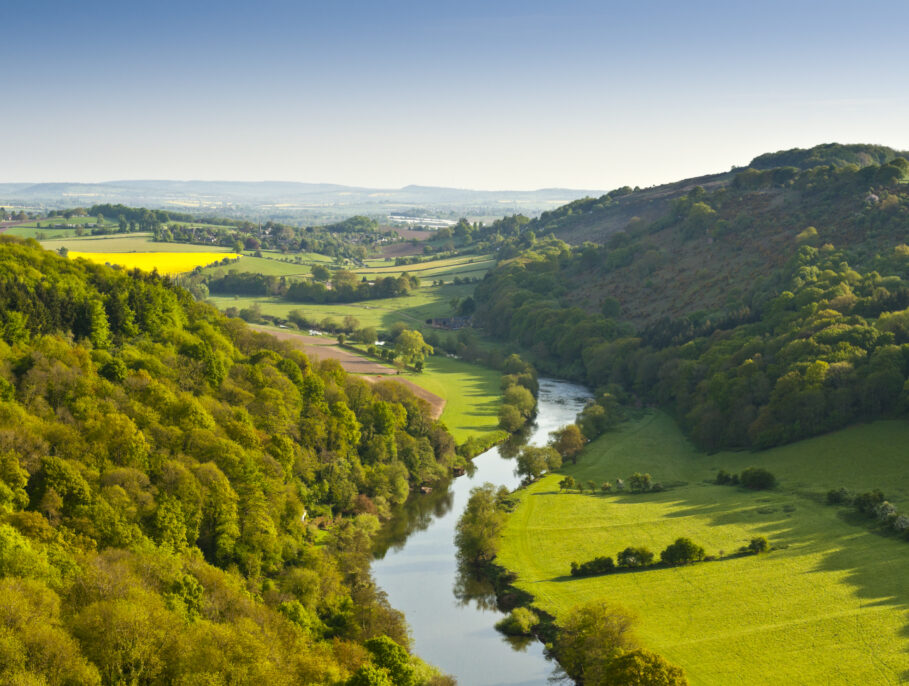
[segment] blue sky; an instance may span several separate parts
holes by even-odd
[[[607,189],[626,184],[644,186],[742,165],[761,152],[825,142],[874,142],[909,150],[909,49],[900,36],[909,24],[909,2],[889,2],[719,2],[317,2],[179,2],[1,0],[4,36],[0,43],[3,149],[0,181],[89,181],[135,178],[290,180],[395,187],[411,183],[493,189],[554,187]]]

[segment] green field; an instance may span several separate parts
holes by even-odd
[[[457,442],[461,443],[470,436],[485,437],[498,431],[498,412],[501,405],[501,373],[485,367],[441,356],[431,356],[426,359],[423,373],[406,374],[409,380],[446,400],[446,405],[441,418]]]
[[[444,279],[449,281],[455,277],[466,278],[482,278],[495,264],[495,260],[488,256],[463,256],[409,265],[390,265],[373,261],[376,265],[371,265],[367,261],[367,267],[355,270],[355,272],[373,280],[379,277],[396,276],[405,272],[418,277],[422,280],[429,280]]]
[[[263,314],[281,317],[286,317],[291,310],[300,310],[308,317],[320,320],[328,316],[339,322],[348,314],[358,319],[360,327],[375,327],[379,329],[387,329],[397,322],[404,322],[408,327],[428,329],[425,323],[427,318],[451,316],[451,299],[465,297],[473,292],[473,285],[455,286],[448,285],[443,287],[422,287],[405,296],[350,303],[326,304],[294,303],[279,298],[267,297],[211,296],[210,301],[217,307],[223,310],[229,307],[246,308],[257,302],[260,306]]]
[[[522,492],[520,505],[510,518],[497,562],[518,573],[518,586],[534,595],[537,606],[557,616],[575,604],[599,598],[623,604],[638,613],[641,643],[685,668],[692,684],[840,684],[902,683],[909,669],[909,543],[875,531],[868,521],[822,503],[826,490],[844,485],[856,491],[878,487],[902,510],[909,509],[909,489],[903,465],[909,430],[906,422],[878,422],[761,453],[720,453],[708,456],[693,449],[668,416],[655,412],[597,440],[586,449],[579,464],[562,470],[578,479],[599,483],[641,471],[673,487],[664,493],[608,496],[558,492],[559,475],[549,475]],[[583,579],[569,577],[570,563],[616,553],[629,545],[643,545],[657,553],[679,536],[688,536],[722,559],[688,567],[649,570]],[[735,487],[707,484],[719,468],[737,472],[750,464],[769,468],[781,482],[773,492],[747,492]],[[767,537],[776,549],[762,556],[727,557],[758,534]]]

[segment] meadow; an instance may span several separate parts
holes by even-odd
[[[229,249],[218,246],[210,246],[186,244],[180,244],[152,241],[152,233],[137,233],[79,237],[73,236],[63,239],[51,239],[41,241],[42,247],[49,250],[58,250],[62,248],[79,252],[118,253],[116,252],[155,252],[178,253],[200,252],[207,253],[219,252],[228,253]]]
[[[137,268],[144,271],[152,271],[156,269],[159,273],[172,275],[192,271],[195,267],[207,265],[222,259],[240,257],[234,253],[212,252],[148,252],[144,253],[136,252],[84,252],[70,251],[68,254],[71,259],[82,258],[101,264],[119,265],[127,269]]]
[[[320,320],[329,317],[339,322],[347,315],[355,317],[361,327],[373,327],[386,330],[399,321],[410,327],[426,331],[430,329],[425,323],[428,318],[451,316],[451,299],[467,297],[474,290],[472,285],[455,286],[448,285],[440,287],[423,286],[405,296],[348,303],[317,304],[292,302],[279,298],[269,297],[213,296],[208,299],[217,307],[223,310],[229,307],[246,308],[258,303],[263,314],[286,318],[290,311],[299,310],[307,317]]]
[[[481,439],[498,432],[498,412],[501,405],[501,373],[485,367],[441,356],[426,357],[423,373],[407,373],[406,379],[447,400],[441,419],[459,444],[471,436]]]
[[[760,453],[701,453],[692,447],[667,415],[653,412],[589,444],[577,465],[569,465],[561,472],[600,484],[641,470],[670,488],[662,493],[634,494],[559,493],[560,474],[549,475],[520,492],[520,504],[508,521],[497,562],[518,574],[517,586],[534,595],[536,605],[557,617],[578,603],[598,599],[619,603],[638,614],[641,643],[683,667],[692,684],[769,684],[902,683],[909,669],[909,575],[909,543],[879,532],[866,519],[823,503],[825,491],[842,486],[859,491],[880,487],[901,510],[909,503],[909,489],[901,464],[909,438],[909,423],[881,421]],[[580,579],[569,577],[570,563],[616,553],[628,546],[644,545],[657,554],[680,535],[689,537],[720,559],[685,567],[656,569]],[[710,483],[719,469],[735,472],[752,465],[767,468],[777,476],[780,485],[773,491],[755,492]],[[761,556],[731,556],[754,536],[766,536],[775,549]]]

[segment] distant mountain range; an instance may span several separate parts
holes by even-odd
[[[124,180],[98,183],[0,183],[0,205],[56,209],[105,203],[113,203],[233,217],[258,216],[265,219],[309,221],[338,219],[356,214],[422,216],[444,219],[498,217],[508,214],[523,213],[532,216],[557,207],[580,197],[601,195],[603,190],[549,188],[531,191],[487,191],[411,185],[398,189],[379,189],[331,184],[270,181],[258,182],[223,181]]]

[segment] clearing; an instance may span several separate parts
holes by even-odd
[[[909,574],[909,542],[878,532],[868,520],[823,503],[825,491],[842,486],[858,491],[879,488],[902,512],[909,508],[909,483],[905,477],[905,446],[909,441],[909,422],[877,422],[760,453],[703,454],[692,447],[665,413],[651,413],[589,444],[577,465],[569,465],[561,472],[599,484],[640,471],[671,487],[662,493],[601,495],[558,492],[559,474],[549,475],[522,491],[520,504],[508,521],[498,562],[518,574],[517,586],[535,595],[535,605],[557,616],[578,603],[599,598],[626,605],[639,615],[639,637],[645,646],[684,667],[692,684],[817,684],[902,683],[909,669]],[[570,563],[616,553],[628,546],[644,545],[656,554],[679,536],[687,536],[721,559],[685,567],[650,570],[579,579],[569,577]],[[773,491],[754,492],[708,483],[720,468],[735,473],[750,465],[765,467],[775,474],[781,484]],[[766,536],[775,550],[760,556],[729,557],[754,536]]]

